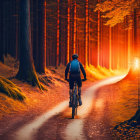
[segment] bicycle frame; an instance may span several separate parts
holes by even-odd
[[[78,83],[74,82],[74,86],[73,90],[72,94],[73,92],[72,97],[72,119],[74,119],[74,116],[77,115],[78,99],[80,97],[78,95],[77,84]],[[82,81],[85,81],[85,79],[82,79]],[[69,82],[69,79],[66,80]]]

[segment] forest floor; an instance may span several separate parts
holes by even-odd
[[[116,83],[100,87],[93,94],[95,98],[91,98],[92,103],[90,106],[91,110],[87,113],[85,118],[83,114],[80,117],[80,110],[83,112],[88,109],[85,108],[88,107],[89,103],[85,106],[83,104],[83,109],[79,108],[79,115],[75,120],[76,125],[79,124],[79,126],[83,125],[84,137],[81,137],[81,132],[76,131],[78,138],[75,137],[75,139],[103,140],[122,139],[140,139],[140,132],[138,128],[131,128],[131,130],[123,130],[117,131],[113,131],[113,128],[120,123],[131,118],[136,112],[138,104],[138,95],[137,91],[138,87],[138,78],[132,79],[126,78]],[[62,102],[67,101],[67,107],[69,98],[68,91],[68,83],[64,81],[64,67],[62,66],[57,69],[57,70],[53,67],[49,67],[46,74],[49,78],[47,87],[48,91],[40,91],[37,87],[33,87],[24,82],[19,81],[15,79],[11,79],[21,90],[26,97],[26,101],[22,102],[14,100],[8,97],[3,94],[0,94],[0,140],[6,140],[11,139],[14,132],[18,130],[23,126],[30,123],[34,119],[39,117],[42,114],[51,110]],[[71,112],[68,108],[63,113],[57,113],[50,118],[48,122],[43,124],[36,134],[36,139],[48,139],[52,140],[59,139],[57,140],[66,139],[71,139],[65,135],[70,131],[69,129],[75,123],[70,124],[73,121],[69,119]],[[16,63],[11,62],[7,61],[5,65],[0,63],[0,75],[7,78],[15,76],[17,72],[17,67]],[[94,87],[98,84],[96,76],[94,79],[93,73],[91,82],[89,80],[83,83],[82,92],[83,90],[83,101],[90,91],[90,87]],[[87,71],[91,71],[86,75],[90,76],[94,70],[97,77],[97,74],[101,76],[99,79],[103,76],[105,79],[105,75],[108,77],[115,75],[114,73],[109,75],[108,71],[104,69],[96,70],[96,72],[94,68],[88,68]],[[43,75],[39,75],[40,77],[45,76]],[[89,97],[92,95],[90,93]]]
[[[33,87],[27,83],[25,82],[20,81],[16,79],[11,79],[11,81],[15,83],[21,90],[23,94],[26,98],[24,102],[21,102],[8,97],[2,93],[0,93],[0,136],[5,133],[6,133],[12,128],[15,126],[25,123],[27,121],[31,120],[44,112],[51,109],[56,106],[63,101],[69,99],[69,86],[68,84],[64,79],[65,66],[61,66],[57,69],[53,68],[55,67],[50,67],[46,70],[46,74],[44,75],[37,75],[41,78],[45,76],[47,77],[48,85],[46,86],[47,90],[48,91],[42,91],[37,88],[39,87]],[[18,65],[13,58],[10,57],[10,60],[9,58],[5,60],[6,65],[0,63],[0,76],[2,76],[9,79],[10,78],[15,76],[18,71]],[[83,84],[83,89],[90,86],[93,83],[90,81],[86,81],[87,84]],[[24,122],[23,120],[24,117]]]

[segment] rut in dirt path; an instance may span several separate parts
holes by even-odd
[[[84,120],[84,118],[86,118],[88,114],[88,112],[89,114],[92,108],[92,102],[94,98],[96,91],[103,86],[109,85],[115,83],[119,81],[126,76],[124,75],[122,76],[118,76],[106,79],[99,82],[93,85],[92,87],[85,91],[84,96],[82,98],[83,103],[82,108],[81,106],[79,110],[78,108],[78,115],[80,119],[76,119],[70,122],[67,126],[65,132],[64,139],[69,140],[85,140],[86,138],[83,132]]]
[[[32,140],[36,139],[34,137],[38,131],[39,128],[51,118],[55,115],[56,115],[64,111],[68,106],[68,101],[65,101],[61,103],[53,109],[49,111],[48,111],[42,115],[40,116],[39,117],[28,124],[24,126],[15,133],[14,140]]]

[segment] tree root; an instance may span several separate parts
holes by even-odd
[[[25,75],[23,75],[23,73],[19,71],[16,76],[17,79],[22,80],[27,82],[33,86],[38,86],[40,90],[47,90],[40,82],[36,73],[35,70],[31,70],[33,71],[28,71],[27,73],[27,70]]]
[[[47,90],[40,82],[36,73],[34,71],[33,76],[34,81],[33,79],[34,82],[35,87],[37,85],[38,86],[40,90]]]
[[[52,77],[48,76],[45,74],[46,75],[41,75],[37,78],[39,78],[39,82],[40,80],[44,85],[49,86],[51,86],[48,84],[53,84],[53,80]]]
[[[23,95],[21,91],[14,83],[7,79],[1,76],[0,77],[0,92],[1,92],[10,97],[17,100],[23,101],[25,98],[25,96]]]

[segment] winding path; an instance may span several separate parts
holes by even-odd
[[[106,79],[99,82],[98,82],[86,90],[84,94],[83,92],[83,96],[82,99],[83,103],[82,107],[78,108],[78,113],[79,119],[70,120],[66,127],[65,132],[64,130],[64,135],[63,139],[70,140],[85,140],[86,138],[83,132],[84,122],[84,117],[85,119],[90,111],[91,111],[93,102],[92,102],[95,96],[96,91],[103,86],[115,83],[119,81],[126,76],[124,75],[122,76],[118,76]],[[43,125],[45,122],[46,124],[48,120],[62,112],[64,112],[65,108],[66,110],[68,106],[68,101],[64,101],[57,106],[56,107],[40,116],[28,124],[24,124],[26,125],[22,127],[15,133],[14,138],[16,140],[33,140],[36,138],[34,137],[38,131]]]
[[[70,123],[68,125],[65,132],[66,140],[84,140],[86,139],[84,135],[83,131],[84,117],[85,119],[90,111],[91,111],[92,107],[92,102],[95,94],[97,90],[103,86],[115,83],[119,81],[123,78],[125,77],[123,76],[118,76],[116,77],[111,78],[104,80],[103,80],[97,83],[86,91],[85,92],[83,98],[82,96],[83,103],[82,107],[78,111],[78,115],[80,118],[81,119],[76,119],[74,120]]]

